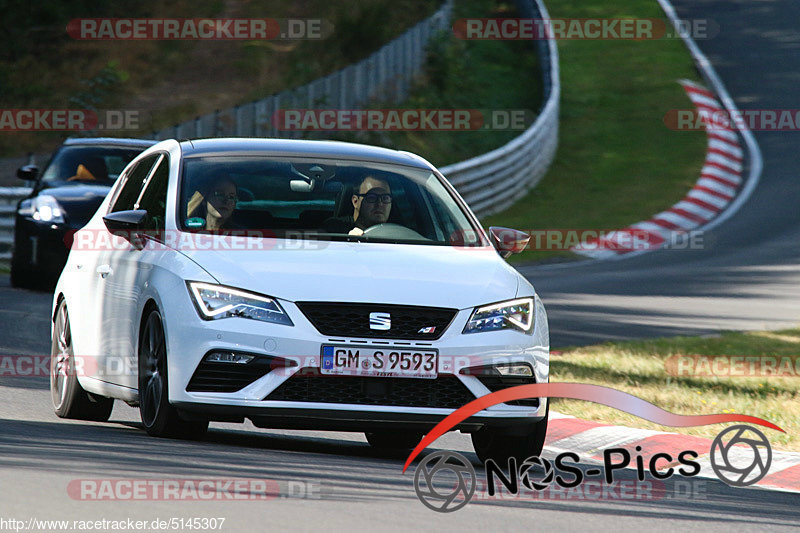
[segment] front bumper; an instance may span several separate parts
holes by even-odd
[[[63,269],[66,263],[69,252],[65,239],[75,229],[65,224],[49,224],[35,221],[29,218],[17,216],[15,221],[14,256],[15,267],[38,273],[47,275],[55,280]]]
[[[320,334],[292,302],[280,302],[294,323],[293,327],[234,318],[212,321],[201,321],[188,298],[170,302],[181,307],[165,313],[169,350],[169,398],[171,403],[188,416],[224,421],[242,421],[245,417],[262,427],[294,429],[360,431],[402,426],[412,429],[430,428],[459,407],[491,392],[478,377],[461,373],[462,369],[499,363],[526,362],[534,369],[535,383],[546,383],[549,379],[549,339],[546,314],[538,298],[535,329],[533,336],[509,330],[471,334],[461,333],[473,309],[460,310],[446,332],[436,341],[424,342],[377,339],[331,338]],[[439,353],[438,376],[460,386],[465,394],[455,404],[451,395],[449,405],[372,401],[368,403],[358,394],[342,394],[342,399],[321,401],[294,401],[270,399],[290,380],[302,380],[309,370],[320,369],[322,344],[357,345],[401,350],[434,349]],[[285,359],[295,366],[283,366],[271,371],[240,389],[232,392],[191,391],[190,383],[205,355],[214,350],[227,350]],[[546,414],[547,398],[541,398],[527,405],[496,405],[479,412],[457,428],[463,431],[475,431],[486,425],[499,426],[527,425],[542,419]],[[385,378],[329,377],[314,373],[314,379],[352,380],[354,387]],[[390,387],[412,386],[410,378],[386,378],[394,381]]]
[[[402,412],[379,412],[368,410],[347,410],[315,409],[298,407],[292,408],[275,408],[235,406],[189,402],[179,402],[173,404],[184,418],[240,423],[246,418],[251,420],[256,427],[272,429],[361,432],[387,430],[398,431],[411,431],[425,433],[441,421],[443,417],[434,415]],[[540,421],[544,415],[544,409],[540,416],[498,418],[478,414],[457,425],[452,429],[471,434],[487,426],[494,428],[504,428],[509,435],[517,428],[522,435],[529,431],[530,424]]]

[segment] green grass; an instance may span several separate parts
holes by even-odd
[[[372,108],[443,109],[478,109],[485,112],[496,110],[526,110],[531,123],[542,103],[541,78],[537,55],[530,43],[521,41],[469,41],[456,38],[450,30],[433,39],[424,75],[413,87],[409,99],[400,105],[376,103]],[[424,157],[437,166],[443,166],[483,154],[503,145],[523,132],[518,130],[494,131],[478,130],[474,131],[456,131],[360,132],[356,134],[340,134],[335,138],[411,151]],[[513,3],[498,3],[491,0],[457,0],[452,20],[471,17],[517,17]]]
[[[800,356],[800,329],[773,332],[726,333],[713,337],[681,337],[609,343],[586,347],[567,349],[551,356],[551,381],[591,383],[615,388],[635,395],[671,412],[690,415],[698,414],[737,413],[760,417],[779,425],[786,433],[769,430],[767,435],[773,445],[781,449],[800,451],[800,375],[785,377],[728,377],[685,375],[674,376],[667,372],[666,365],[671,356],[682,355],[780,356]],[[721,430],[719,425],[685,428],[664,427],[607,407],[587,402],[556,399],[552,407],[560,412],[605,423],[682,433],[712,438]]]
[[[535,189],[508,210],[483,219],[484,226],[496,225],[523,229],[618,229],[645,219],[679,201],[697,180],[705,152],[705,135],[701,132],[675,132],[666,127],[662,119],[668,110],[686,108],[691,105],[677,79],[698,79],[690,55],[680,40],[625,41],[621,40],[559,40],[562,91],[559,151],[550,171]],[[552,18],[625,17],[664,18],[655,0],[561,0],[547,3]],[[514,257],[515,262],[538,260],[555,255],[572,255],[568,252],[527,251]]]

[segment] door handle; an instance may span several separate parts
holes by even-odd
[[[104,279],[109,275],[113,274],[113,269],[108,264],[104,264],[97,267],[96,272]]]

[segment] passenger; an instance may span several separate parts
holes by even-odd
[[[238,189],[235,182],[229,176],[221,176],[211,181],[209,185],[201,191],[196,191],[188,203],[187,218],[203,218],[205,222],[204,229],[212,231],[227,229],[238,229],[237,225],[233,223],[232,218],[238,199]]]

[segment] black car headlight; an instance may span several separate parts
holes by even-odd
[[[293,326],[292,322],[280,305],[275,299],[265,296],[224,286],[199,282],[186,282],[200,316],[205,320],[214,320],[233,317],[242,317],[267,322]]]
[[[30,217],[39,222],[51,224],[65,223],[64,211],[54,196],[46,195],[39,195],[31,200],[30,205],[25,207],[20,207],[19,214],[22,216]]]
[[[528,334],[532,333],[533,328],[535,311],[533,298],[521,298],[475,308],[462,333],[474,333],[507,329],[515,329]]]

